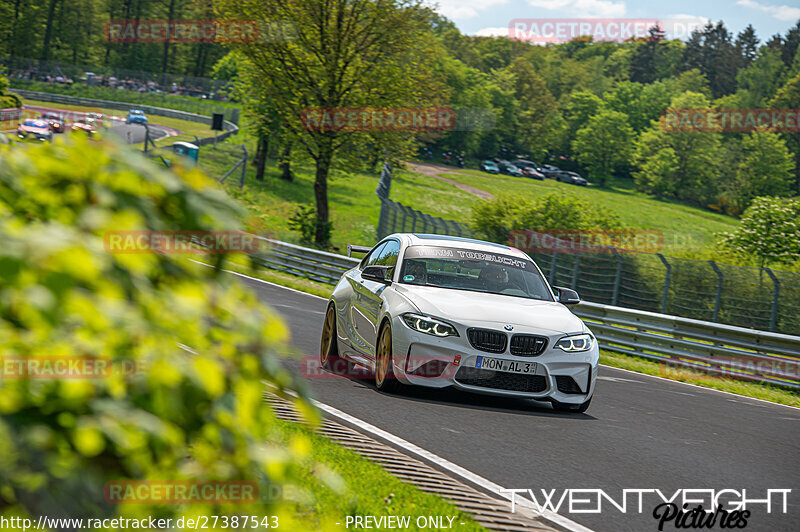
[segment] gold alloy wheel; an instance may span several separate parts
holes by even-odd
[[[330,354],[333,347],[335,323],[335,313],[334,306],[330,305],[326,314],[323,326],[320,351],[320,361],[322,366],[326,366],[329,361]]]
[[[379,388],[383,388],[385,383],[391,358],[391,337],[390,326],[387,324],[382,330],[377,350],[375,375],[376,385]]]

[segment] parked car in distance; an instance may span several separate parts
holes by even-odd
[[[149,121],[143,110],[133,109],[129,111],[126,120],[126,124],[145,124]]]
[[[541,168],[541,173],[547,178],[556,178],[562,172],[558,167],[551,165],[543,165]]]
[[[526,159],[517,159],[512,162],[516,167],[520,169],[524,176],[539,180],[543,180],[544,176],[541,170],[537,164],[533,162]]]
[[[45,141],[52,140],[53,134],[48,125],[44,120],[38,119],[27,119],[19,125],[17,132],[19,138],[24,139],[30,136],[38,140]]]
[[[585,186],[588,185],[588,181],[584,178],[575,172],[561,171],[556,177],[556,181],[563,182],[581,186]]]
[[[513,164],[506,160],[501,160],[497,163],[501,173],[504,174],[516,177],[522,177],[523,175],[520,169]]]
[[[535,167],[529,166],[518,166],[524,177],[527,177],[538,180],[545,180],[544,175],[538,171]]]
[[[54,113],[45,113],[42,115],[42,119],[46,122],[50,130],[57,133],[63,133],[66,128],[65,124],[63,120],[58,114]]]
[[[485,160],[480,163],[480,170],[492,174],[497,174],[500,172],[500,168],[498,166],[494,161],[490,160]]]

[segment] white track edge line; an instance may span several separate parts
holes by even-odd
[[[748,400],[761,402],[770,405],[800,410],[800,407],[792,406],[752,397],[725,391],[684,382],[639,372],[632,370],[615,367],[604,364],[600,364],[601,366],[616,370],[627,372],[635,375],[653,378],[677,384],[694,387],[701,390],[720,393]]]
[[[510,501],[512,500],[512,495],[502,493],[503,488],[489,480],[431,452],[371,424],[326,404],[320,402],[316,400],[312,400],[313,405],[329,414],[356,426],[365,431],[389,442],[409,452],[417,455],[456,475],[501,497]],[[532,509],[540,516],[572,532],[593,532],[592,530],[550,510],[538,511],[530,500],[523,499],[517,499],[515,503]]]
[[[662,377],[634,371],[604,364],[599,364],[601,366],[638,375],[698,388],[702,390],[720,393],[744,399],[761,402],[771,405],[800,410],[800,407],[791,406],[766,400],[711,388],[683,382]],[[249,279],[287,290],[303,294],[307,296],[325,300],[328,300],[320,296],[264,280],[229,270],[221,270],[223,271]],[[209,264],[191,259],[194,262],[211,267]]]

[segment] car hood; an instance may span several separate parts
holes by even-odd
[[[555,334],[566,334],[585,330],[583,322],[560,303],[478,292],[422,286],[417,286],[394,283],[395,290],[405,297],[423,313],[469,326],[501,327],[508,325],[519,327],[521,332],[527,329],[547,330]]]

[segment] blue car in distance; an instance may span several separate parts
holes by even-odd
[[[129,111],[126,120],[126,124],[144,124],[148,123],[148,118],[142,110],[137,109],[133,109]]]

